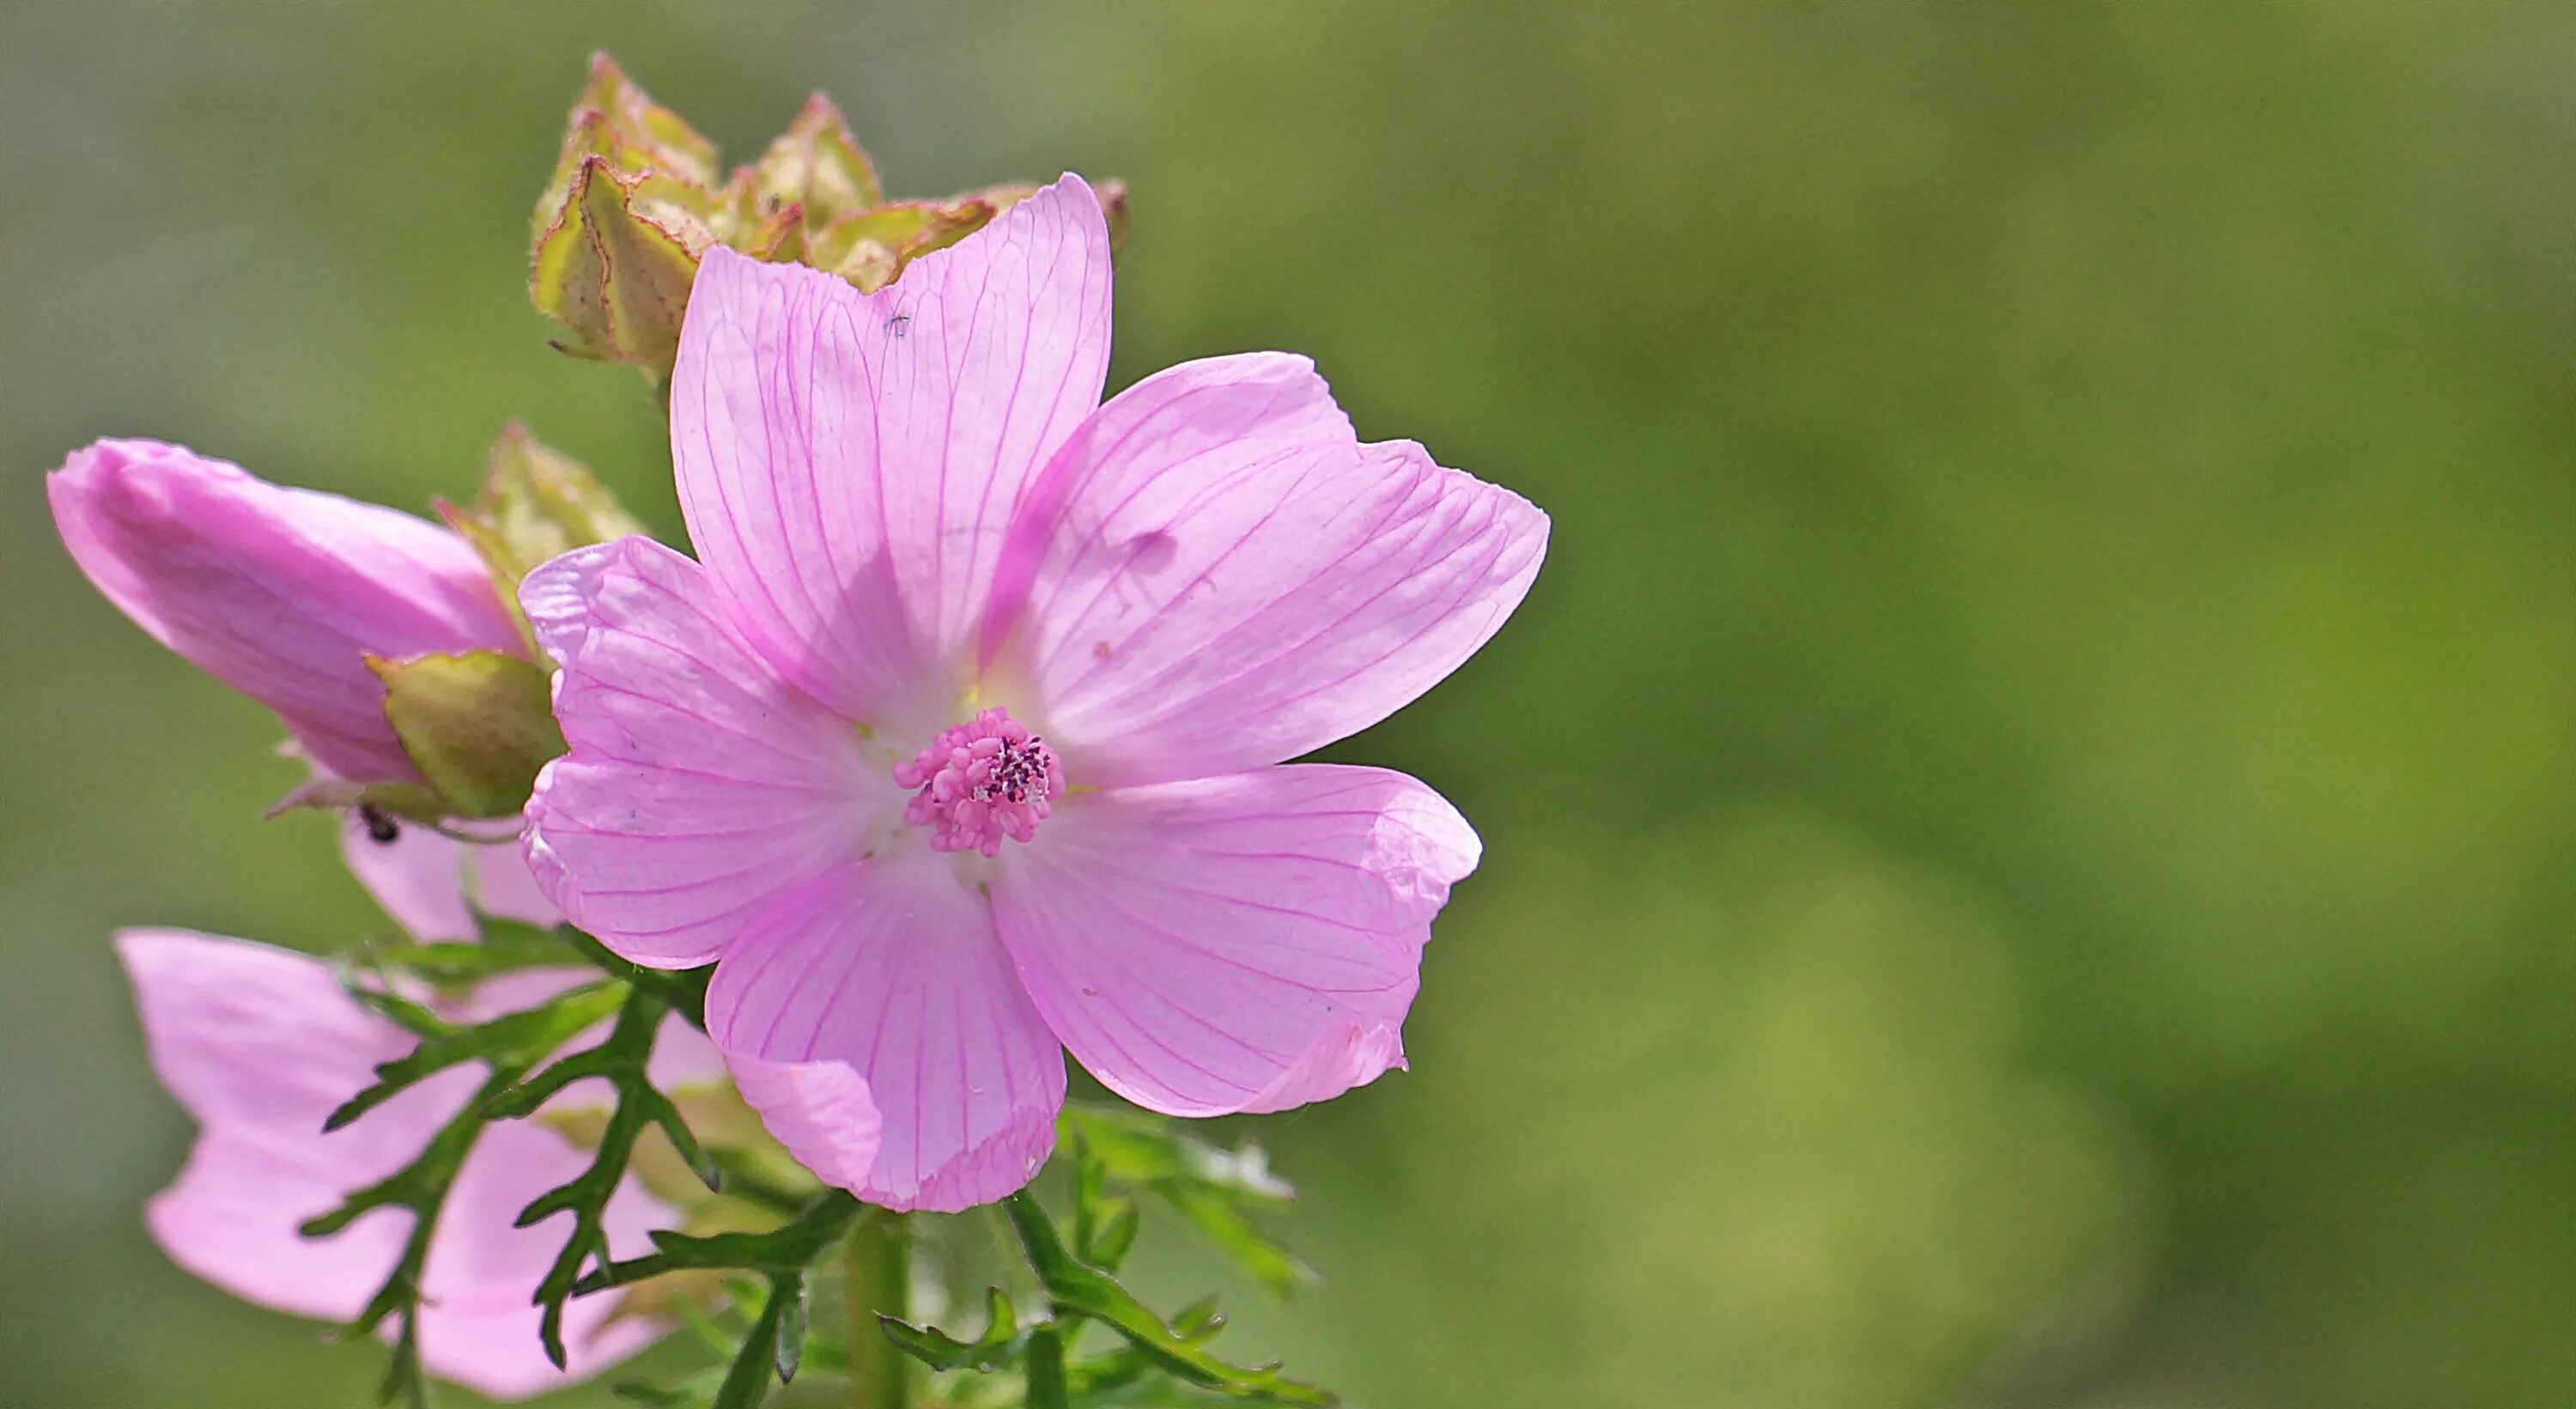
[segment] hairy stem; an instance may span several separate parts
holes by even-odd
[[[853,1409],[909,1409],[909,1386],[906,1359],[885,1334],[877,1319],[881,1315],[907,1319],[910,1269],[910,1227],[902,1215],[871,1208],[856,1219],[845,1245],[845,1271],[851,1322],[851,1359],[854,1378]]]

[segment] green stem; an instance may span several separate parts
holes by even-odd
[[[877,1319],[881,1315],[907,1319],[910,1270],[910,1228],[902,1215],[869,1208],[855,1222],[845,1247],[845,1270],[851,1321],[851,1359],[854,1378],[853,1409],[908,1409],[909,1389],[905,1357],[885,1334]]]

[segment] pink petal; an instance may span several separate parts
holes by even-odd
[[[115,944],[135,989],[148,1053],[156,1072],[175,1097],[201,1122],[316,1140],[328,1113],[373,1080],[372,1067],[410,1051],[412,1039],[352,1001],[328,964],[299,953],[262,944],[174,930],[132,929],[119,932]],[[397,1098],[331,1143],[330,1154],[371,1179],[391,1170],[418,1147],[403,1148],[410,1135],[432,1129],[461,1102],[473,1083],[469,1073],[463,1087],[450,1091],[435,1081]]]
[[[883,1122],[864,1081],[846,1061],[772,1062],[745,1055],[727,1061],[742,1098],[760,1114],[766,1127],[797,1161],[827,1184],[854,1190],[866,1187],[879,1150]]]
[[[1451,884],[1474,869],[1481,845],[1462,817],[1432,789],[1401,773],[1315,764],[1073,798],[1029,846],[1005,849],[992,894],[1000,931],[1039,1011],[1074,1056],[1109,1088],[1145,1107],[1185,1117],[1277,1110],[1337,1095],[1403,1062],[1399,1028],[1416,990],[1420,951]]]
[[[469,941],[480,937],[475,912],[542,927],[559,924],[563,916],[539,889],[516,840],[491,845],[463,843],[421,825],[402,823],[392,841],[376,841],[362,820],[352,815],[341,829],[344,862],[386,914],[414,938],[424,941]]]
[[[526,813],[525,847],[538,883],[573,922],[635,962],[662,967],[694,967],[722,952],[752,913],[775,893],[854,857],[881,816],[899,816],[900,796],[884,772],[865,766],[851,726],[777,677],[718,613],[710,580],[696,563],[648,539],[631,538],[566,553],[529,575],[521,599],[545,649],[560,663],[554,705],[572,752],[546,766]]]
[[[144,1221],[153,1238],[177,1266],[243,1300],[292,1314],[343,1322],[360,1312],[393,1266],[408,1235],[409,1216],[395,1209],[370,1212],[332,1239],[306,1240],[296,1231],[303,1220],[336,1208],[346,1193],[399,1167],[399,1161],[368,1174],[314,1159],[306,1141],[284,1146],[246,1129],[210,1129],[198,1138],[179,1177],[148,1203]],[[319,1140],[318,1123],[309,1139]]]
[[[707,1001],[709,1033],[729,1056],[777,1063],[838,1062],[853,1068],[882,1117],[878,1152],[857,1194],[889,1208],[958,1211],[1025,1186],[1049,1153],[1066,1082],[1061,1051],[1024,993],[993,930],[988,904],[948,856],[915,850],[899,858],[850,865],[785,893],[715,970]],[[809,1132],[772,1125],[783,1141]]]
[[[371,1066],[410,1049],[404,1034],[351,1001],[327,966],[306,956],[258,944],[179,931],[127,930],[117,936],[117,948],[135,988],[149,1056],[163,1082],[204,1127],[182,1175],[147,1208],[147,1225],[174,1262],[247,1300],[294,1313],[344,1319],[357,1313],[393,1264],[409,1223],[400,1213],[370,1214],[333,1240],[304,1240],[297,1225],[337,1206],[344,1194],[392,1173],[418,1153],[439,1124],[460,1107],[476,1080],[468,1070],[445,1074],[399,1096],[340,1133],[323,1135],[324,1116],[372,1080]]]
[[[563,1215],[524,1229],[512,1226],[520,1210],[542,1193],[577,1176],[587,1167],[591,1156],[543,1125],[504,1123],[488,1125],[452,1190],[425,1273],[424,1289],[430,1303],[421,1326],[424,1362],[433,1373],[497,1399],[523,1399],[585,1379],[646,1347],[668,1329],[663,1323],[637,1319],[611,1321],[616,1298],[604,1295],[572,1301],[564,1323],[568,1368],[559,1371],[544,1357],[539,1336],[540,1315],[530,1296],[559,1250],[569,1226]],[[628,1179],[608,1203],[606,1230],[612,1256],[629,1257],[648,1251],[651,1229],[676,1225],[677,1217]]]
[[[1110,259],[1106,228],[1091,189],[1069,175],[955,246],[914,260],[894,285],[868,296],[830,274],[709,250],[691,297],[671,386],[673,449],[690,536],[745,632],[783,672],[850,718],[937,729],[952,699],[922,696],[922,678],[956,666],[977,626],[1015,503],[1045,458],[1098,405],[1109,351]]]
[[[527,863],[523,847],[515,839],[504,844],[473,844],[465,860],[465,872],[475,905],[484,915],[548,929],[564,921],[562,913],[543,893]]]
[[[1183,365],[1139,383],[1102,408],[1047,468],[1014,528],[986,649],[1004,678],[1025,677],[1036,696],[1030,714],[1078,784],[1111,786],[1222,774],[1277,763],[1376,723],[1447,676],[1496,631],[1526,593],[1543,556],[1549,521],[1520,496],[1437,464],[1409,441],[1359,446],[1304,360],[1262,354]]]
[[[156,442],[108,440],[81,451],[48,478],[48,495],[65,544],[93,584],[157,639],[211,674],[276,711],[313,761],[335,774],[363,782],[418,777],[382,715],[383,690],[362,657],[519,648],[519,638],[480,561],[461,537],[413,516],[334,495],[270,485],[229,464]]]
[[[669,1092],[691,1087],[721,1085],[730,1079],[732,1073],[721,1052],[702,1031],[675,1013],[662,1024],[648,1067],[648,1075],[655,1085]]]
[[[391,842],[372,838],[364,822],[352,814],[342,826],[343,861],[388,917],[414,938],[427,942],[473,940],[479,934],[462,884],[466,845],[420,826],[403,824]]]

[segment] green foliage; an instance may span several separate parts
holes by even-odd
[[[493,976],[535,968],[580,966],[585,960],[559,931],[486,919],[482,919],[482,941],[399,942],[371,946],[354,955],[354,965],[371,971],[407,973],[443,987],[470,985]]]
[[[1025,1190],[1002,1201],[1030,1264],[1058,1316],[1093,1319],[1120,1336],[1163,1371],[1184,1381],[1242,1400],[1326,1409],[1341,1402],[1332,1392],[1281,1376],[1274,1367],[1249,1368],[1232,1365],[1207,1352],[1203,1344],[1165,1322],[1106,1272],[1082,1261],[1067,1248],[1054,1224]]]
[[[989,1373],[1009,1367],[1025,1351],[1025,1339],[1019,1331],[1016,1312],[1007,1293],[1000,1286],[988,1289],[986,1330],[972,1342],[961,1342],[936,1329],[916,1326],[892,1316],[878,1317],[888,1338],[899,1348],[935,1370]]]
[[[1250,1139],[1228,1151],[1194,1137],[1168,1119],[1133,1110],[1067,1107],[1061,1126],[1077,1160],[1074,1246],[1085,1261],[1114,1272],[1132,1243],[1140,1218],[1131,1190],[1149,1191],[1182,1216],[1275,1297],[1284,1298],[1317,1277],[1310,1266],[1259,1230],[1250,1215],[1284,1209],[1295,1199],[1294,1189],[1269,1171],[1264,1150]]]
[[[572,1213],[575,1227],[534,1294],[542,1309],[541,1340],[548,1357],[559,1367],[566,1363],[561,1324],[565,1305],[586,1261],[608,1262],[605,1210],[626,1174],[638,1139],[647,1128],[658,1128],[711,1192],[721,1187],[719,1168],[693,1135],[671,1099],[653,1086],[647,1071],[655,1040],[668,1006],[659,994],[627,986],[612,1031],[598,1046],[562,1058],[489,1104],[489,1118],[525,1118],[572,1082],[596,1077],[610,1082],[617,1099],[591,1164],[579,1176],[532,1201],[518,1216],[516,1226],[527,1227],[559,1213]]]
[[[377,1081],[332,1112],[324,1129],[336,1130],[428,1077],[468,1062],[481,1062],[489,1073],[472,1098],[436,1132],[420,1156],[381,1181],[349,1194],[338,1208],[306,1221],[299,1230],[307,1237],[332,1237],[366,1212],[391,1207],[410,1212],[413,1221],[395,1267],[343,1334],[369,1335],[391,1318],[397,1323],[391,1358],[378,1389],[379,1402],[427,1409],[429,1391],[419,1352],[418,1319],[423,1302],[422,1276],[441,1212],[457,1175],[497,1104],[534,1068],[570,1037],[618,1009],[625,990],[603,981],[565,991],[532,1008],[471,1025],[450,1025],[423,1006],[383,995],[380,1011],[399,1010],[423,1040],[411,1054],[376,1067]]]
[[[654,1254],[604,1265],[576,1283],[574,1294],[586,1294],[681,1270],[741,1271],[755,1273],[767,1284],[759,1295],[759,1306],[720,1383],[712,1409],[756,1409],[775,1375],[782,1382],[793,1377],[802,1359],[808,1320],[806,1303],[809,1269],[835,1247],[861,1208],[855,1198],[837,1189],[816,1198],[802,1214],[781,1227],[761,1233],[727,1233],[697,1236],[663,1230],[653,1233]]]
[[[618,986],[602,981],[567,990],[537,1006],[478,1023],[429,1032],[415,1051],[376,1067],[377,1080],[334,1110],[326,1119],[325,1131],[337,1131],[402,1091],[439,1072],[470,1062],[482,1062],[496,1071],[523,1073],[581,1030],[617,1011],[624,995]],[[409,1005],[416,1022],[438,1020],[421,1018],[419,1005]]]

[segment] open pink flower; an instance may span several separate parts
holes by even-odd
[[[419,776],[384,717],[384,687],[363,663],[367,653],[395,659],[479,649],[520,650],[520,636],[473,548],[454,532],[393,509],[262,481],[233,465],[150,440],[103,440],[75,454],[47,479],[49,496],[62,540],[89,579],[138,625],[185,658],[277,712],[312,761],[334,775],[360,782],[416,781]]]
[[[1410,776],[1364,767],[1279,765],[1384,718],[1453,671],[1502,625],[1539,571],[1548,520],[1524,499],[1436,462],[1411,442],[1362,444],[1306,360],[1264,353],[1180,365],[1100,403],[1111,333],[1109,241],[1091,191],[1069,176],[872,296],[824,274],[709,251],[687,312],[670,401],[680,497],[700,560],[633,538],[568,553],[529,577],[521,601],[560,669],[555,706],[573,750],[541,776],[526,835],[533,870],[571,919],[640,964],[716,965],[706,1015],[719,1046],[768,1060],[846,1062],[883,1111],[883,1141],[857,1193],[893,1208],[961,1209],[1019,1188],[1045,1159],[1065,1087],[1064,1049],[1129,1100],[1179,1116],[1277,1110],[1339,1094],[1403,1062],[1400,1035],[1432,918],[1479,857],[1478,837],[1448,802]]]

